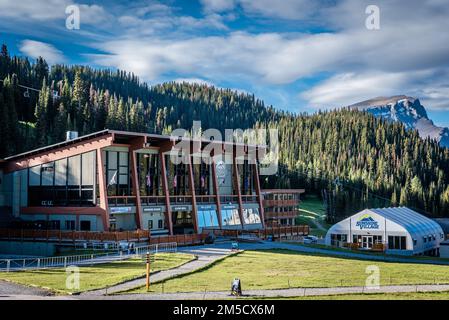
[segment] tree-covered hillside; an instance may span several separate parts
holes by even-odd
[[[323,194],[329,204],[329,215],[346,215],[366,206],[398,204],[407,205],[437,215],[449,216],[449,149],[440,148],[435,141],[422,140],[415,131],[407,131],[400,123],[388,123],[369,114],[356,111],[342,110],[317,113],[313,115],[295,115],[273,109],[251,95],[204,85],[171,82],[149,87],[134,75],[122,71],[96,70],[88,67],[55,65],[50,69],[42,58],[31,64],[26,58],[10,57],[4,45],[0,55],[0,91],[0,158],[9,155],[64,140],[66,130],[75,130],[85,134],[106,128],[135,131],[163,133],[179,127],[190,129],[194,120],[201,120],[203,129],[210,128],[224,129],[231,128],[274,127],[279,129],[281,142],[280,155],[281,171],[277,176],[267,177],[264,181],[265,186],[305,187],[309,190]],[[26,89],[18,85],[36,88],[41,92]],[[375,201],[384,198],[388,199],[380,203]]]

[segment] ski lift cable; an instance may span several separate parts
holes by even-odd
[[[37,91],[35,92],[40,92],[41,90],[26,86],[25,85],[17,84],[18,87],[24,88],[28,90]],[[5,81],[0,79],[1,82],[3,82]]]

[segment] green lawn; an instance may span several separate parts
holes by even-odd
[[[67,273],[64,268],[37,270],[33,271],[5,272],[0,272],[0,279],[7,280],[22,284],[47,288],[60,293],[80,292],[89,290],[102,288],[128,280],[143,276],[145,275],[145,263],[140,259],[135,258],[111,263],[80,267],[80,289],[71,290],[66,288]],[[194,255],[177,253],[161,253],[155,255],[155,260],[151,265],[151,272],[172,268],[194,259]]]
[[[381,285],[400,284],[449,283],[449,267],[445,266],[403,263],[395,263],[371,261],[313,255],[282,250],[274,250],[272,251],[246,251],[234,256],[225,259],[205,270],[162,282],[154,284],[151,288],[154,292],[170,292],[215,291],[229,290],[232,279],[236,277],[241,278],[243,289],[270,289],[296,287],[325,287],[348,286],[364,286],[367,277],[366,266],[375,265],[379,267]],[[132,292],[143,292],[145,288],[138,288]]]
[[[324,206],[322,200],[316,196],[310,195],[300,201],[299,210],[299,215],[296,219],[296,224],[308,224],[311,228],[311,234],[317,236],[325,236],[326,231],[319,229],[316,225],[316,220],[320,223],[322,227],[327,230],[331,226],[325,222],[325,215],[326,217]]]

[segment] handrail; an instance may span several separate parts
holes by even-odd
[[[140,247],[128,248],[123,248],[114,252],[108,252],[96,254],[90,254],[66,256],[49,257],[39,258],[6,259],[0,259],[0,271],[6,271],[6,272],[23,270],[57,268],[77,265],[94,264],[99,264],[123,260],[133,257],[145,256],[148,251],[151,254],[155,254],[165,252],[177,252],[177,242],[172,242],[170,243],[164,243],[152,244]]]

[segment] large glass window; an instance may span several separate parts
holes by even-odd
[[[106,151],[106,168],[107,186],[108,196],[125,196],[130,195],[130,186],[129,182],[130,178],[129,169],[129,165],[128,152]]]
[[[223,209],[221,213],[222,219],[222,225],[225,226],[232,226],[241,224],[239,214],[238,209]]]
[[[218,221],[217,214],[215,210],[201,210],[199,211],[198,212],[198,223],[199,227],[217,227],[219,226]]]
[[[197,195],[208,195],[210,190],[210,185],[209,181],[210,173],[210,165],[203,162],[199,163],[201,164],[195,164],[193,165],[193,169],[195,185],[195,191]]]
[[[243,209],[243,215],[244,223],[247,224],[256,224],[261,223],[261,221],[258,209],[256,208],[251,208],[247,209]]]
[[[146,154],[138,153],[138,171],[139,183],[140,195],[145,196],[156,196],[163,195],[161,178],[159,160],[159,154]]]
[[[46,163],[41,165],[29,168],[28,173],[28,194],[29,206],[75,206],[94,205],[95,201],[93,195],[94,184],[96,171],[96,162],[95,151]]]

